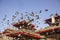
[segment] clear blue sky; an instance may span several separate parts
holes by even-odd
[[[0,0],[0,30],[4,30],[2,29],[6,28],[5,23],[1,23],[3,18],[4,18],[4,15],[7,14],[7,19],[11,20],[11,16],[15,14],[16,11],[19,11],[20,13],[25,12],[33,12],[31,11],[36,12],[38,12],[38,14],[41,9],[42,11],[42,13],[38,16],[40,16],[40,20],[38,20],[42,23],[40,24],[38,29],[41,28],[46,27],[48,25],[44,24],[44,20],[50,17],[48,16],[51,14],[55,14],[57,12],[60,16],[60,0]],[[45,9],[49,9],[48,10],[46,13]],[[5,22],[5,21],[4,20],[4,22]],[[3,26],[3,24],[4,24],[4,25]],[[38,25],[38,24],[37,23],[37,25]]]

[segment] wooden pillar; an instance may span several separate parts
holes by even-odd
[[[56,40],[58,40],[58,34],[56,34]]]

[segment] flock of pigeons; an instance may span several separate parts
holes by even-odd
[[[36,19],[37,21],[38,24],[39,24],[41,23],[37,20],[41,19],[39,18],[39,14],[42,13],[42,10],[40,10],[39,13],[31,12],[32,13],[25,12],[25,14],[23,13],[16,12],[15,15],[12,15],[12,20],[10,21],[14,21],[17,17],[18,16],[20,16],[18,20],[17,18],[18,21],[23,20],[32,20],[33,23]],[[11,24],[10,23],[9,21],[11,20],[6,20],[7,16],[7,14],[5,14],[3,19],[2,20],[1,24],[2,23],[5,21],[7,21],[7,25]],[[46,13],[48,10],[49,9],[45,9]],[[36,26],[38,27],[40,26]]]

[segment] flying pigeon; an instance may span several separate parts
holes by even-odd
[[[41,13],[42,13],[41,9],[40,12]]]
[[[7,24],[9,25],[9,20],[7,20]]]
[[[12,17],[12,20],[13,22],[16,17],[14,14]]]
[[[48,9],[45,9],[45,11],[48,11]]]
[[[34,13],[32,12],[31,16],[34,16]]]
[[[39,15],[36,15],[36,18],[39,19]]]
[[[18,15],[19,13],[20,12],[16,12],[15,15]]]
[[[7,20],[5,19],[7,18],[3,18],[3,21]]]
[[[6,13],[5,16],[6,17],[7,17]]]

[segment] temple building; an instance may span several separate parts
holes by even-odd
[[[60,16],[56,14],[57,15],[55,15],[50,18],[45,20],[45,24],[46,22],[49,26],[43,29],[41,29],[36,33],[42,34],[40,35],[45,35],[46,39],[44,40],[60,40]]]
[[[12,24],[14,25],[12,26],[16,28],[14,29],[9,29],[11,28],[5,29],[5,31],[3,33],[3,38],[2,36],[3,40],[38,40],[45,39],[45,36],[39,34],[34,31],[36,30],[34,25],[30,23],[29,22],[31,21],[27,22],[24,20],[23,21]]]
[[[12,28],[9,28],[5,29],[3,33],[0,33],[0,40],[60,40],[60,16],[56,14],[56,15],[51,16],[51,18],[45,20],[45,23],[49,25],[45,28],[41,29],[37,31],[35,31],[36,29],[35,30],[35,25],[32,24],[29,22],[33,20],[27,21],[25,20],[18,22],[12,24]]]

